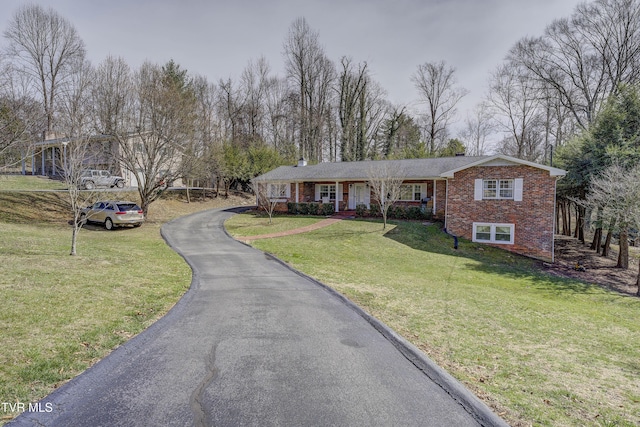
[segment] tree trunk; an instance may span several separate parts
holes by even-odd
[[[564,235],[567,236],[571,236],[571,206],[570,202],[569,202],[565,200],[563,208],[564,212]]]
[[[77,250],[77,237],[79,228],[77,219],[76,221],[75,219],[75,224],[73,225],[72,234],[71,250],[70,255],[75,257],[77,253],[76,248]]]
[[[639,272],[637,277],[636,286],[638,287],[637,294],[639,297],[640,295],[640,259],[639,262]]]
[[[606,238],[605,243],[602,249],[602,256],[604,257],[608,257],[609,253],[611,240],[616,221],[617,220],[613,219],[609,226],[608,233]]]
[[[629,246],[628,235],[628,231],[626,228],[620,231],[619,242],[619,248],[618,261],[616,266],[617,268],[628,269],[629,267]]]
[[[590,247],[591,250],[596,250],[598,254],[601,252],[602,238],[602,228],[598,227],[595,231],[594,235],[593,240]]]
[[[190,179],[187,179],[186,182],[186,191],[187,203],[190,203],[190,196],[189,189]]]
[[[584,228],[585,208],[580,206],[577,206],[577,210],[576,231],[576,236],[580,242],[584,244],[585,243]]]
[[[610,248],[610,244],[612,235],[612,230],[608,230],[607,236],[605,240],[605,242],[602,248],[602,253],[600,254],[604,257],[608,257]]]

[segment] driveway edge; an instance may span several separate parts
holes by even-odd
[[[456,379],[430,359],[419,349],[382,322],[369,314],[343,295],[327,285],[293,268],[289,264],[270,253],[263,253],[288,269],[322,288],[340,300],[369,323],[401,352],[403,356],[435,383],[443,389],[483,426],[490,427],[509,427],[509,424],[492,411],[488,406]],[[252,247],[248,244],[234,238],[223,228],[225,234],[242,244]]]

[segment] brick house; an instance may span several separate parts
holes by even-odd
[[[362,203],[369,207],[372,197],[367,181],[380,169],[399,171],[403,180],[400,204],[419,206],[430,210],[436,218],[442,220],[449,233],[477,242],[496,246],[513,252],[553,262],[554,245],[556,180],[566,174],[563,170],[502,155],[472,157],[462,156],[442,158],[326,163],[308,165],[302,160],[295,166],[282,166],[255,178],[254,183],[267,186],[270,197],[279,201],[279,210],[285,210],[288,202],[308,202],[331,203],[336,211],[353,210]]]

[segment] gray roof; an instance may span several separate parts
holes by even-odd
[[[394,172],[398,171],[405,180],[436,179],[442,178],[442,174],[452,170],[463,168],[468,165],[490,158],[490,156],[458,156],[453,157],[395,160],[366,161],[350,162],[320,163],[315,165],[299,166],[282,166],[255,178],[254,181],[285,181],[289,182],[320,181],[368,180],[370,176],[375,175],[375,171],[386,169]]]

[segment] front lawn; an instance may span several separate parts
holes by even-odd
[[[46,177],[23,175],[0,175],[0,190],[22,191],[45,190],[62,190],[66,188],[64,181],[50,179]]]
[[[191,270],[181,257],[169,248],[160,235],[160,225],[173,218],[205,209],[251,203],[252,199],[236,197],[211,199],[188,203],[174,194],[151,205],[148,221],[140,228],[107,231],[97,225],[81,229],[78,240],[78,256],[69,256],[71,236],[70,216],[64,192],[4,192],[0,194],[0,294],[2,298],[0,314],[0,402],[29,404],[38,400],[106,355],[113,349],[140,332],[169,310],[189,287],[191,280]],[[0,426],[18,414],[0,407]],[[117,196],[137,200],[135,192],[121,193]],[[103,192],[99,196],[109,198],[111,193]]]
[[[404,222],[392,223],[384,232],[380,221],[345,221],[304,234],[254,241],[257,248],[274,254],[294,267],[334,288],[400,333],[467,386],[511,424],[517,426],[542,425],[610,425],[629,426],[640,423],[640,299],[611,292],[597,286],[546,275],[534,261],[492,248],[463,241],[456,252],[451,238],[440,231],[439,227]],[[250,214],[232,216],[225,225],[232,231],[236,224],[257,220]],[[270,226],[264,226],[264,234],[272,232]]]

